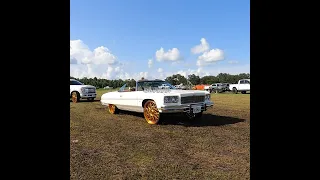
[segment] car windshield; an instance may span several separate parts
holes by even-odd
[[[82,83],[76,80],[70,80],[70,85],[84,85]]]
[[[149,89],[177,89],[174,86],[169,83],[165,81],[141,81],[137,83],[137,84],[138,91],[141,91]]]

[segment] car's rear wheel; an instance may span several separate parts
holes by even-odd
[[[112,114],[118,114],[119,113],[119,109],[114,105],[113,104],[109,104],[108,107],[109,113]]]
[[[72,97],[72,102],[75,103],[79,102],[80,100],[80,94],[77,92],[72,92],[72,96],[71,99]]]
[[[159,122],[160,118],[160,114],[155,102],[152,100],[148,100],[144,105],[144,116],[148,124],[157,124]]]

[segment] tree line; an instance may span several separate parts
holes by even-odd
[[[231,75],[227,73],[221,73],[216,76],[204,76],[201,78],[198,76],[194,74],[188,75],[188,77],[187,78],[179,74],[175,74],[166,78],[165,80],[171,84],[173,85],[177,85],[181,84],[189,86],[200,84],[204,84],[225,83],[236,83],[241,79],[249,79],[251,74],[247,73],[241,73],[237,75]],[[95,78],[79,78],[71,77],[70,75],[70,79],[75,79],[83,83],[83,84],[92,85],[98,88],[103,88],[107,86],[111,87],[112,88],[116,88],[121,87],[124,83],[125,85],[126,82],[127,86],[134,87],[136,83],[137,82],[133,79],[121,80],[123,79],[114,80],[102,79],[94,77]]]

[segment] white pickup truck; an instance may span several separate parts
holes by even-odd
[[[234,92],[232,93],[242,92],[240,93],[244,94],[248,91],[250,91],[250,79],[242,79],[238,81],[238,84],[230,84],[229,87],[230,90]]]
[[[73,102],[75,103],[79,102],[81,98],[87,99],[90,101],[94,101],[94,98],[96,98],[96,87],[89,85],[85,85],[82,83],[76,80],[72,79],[70,79],[70,97],[71,97]]]

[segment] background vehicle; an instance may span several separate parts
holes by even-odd
[[[225,91],[230,91],[229,86],[230,83],[222,83],[225,87]]]
[[[216,84],[212,84],[211,87],[213,92],[218,93],[226,91],[227,87],[228,88],[226,84],[222,83],[214,83]]]
[[[158,86],[158,88],[163,89],[170,89],[170,86],[167,84],[161,84],[163,85]],[[173,87],[174,87],[174,86],[173,85]]]
[[[76,80],[72,79],[70,79],[70,97],[74,103],[76,103],[80,101],[80,99],[87,99],[90,101],[94,101],[94,98],[96,98],[96,87],[89,85],[85,85],[82,83]]]
[[[243,79],[239,80],[237,84],[231,84],[229,85],[229,89],[235,93],[239,92],[239,91],[243,94],[244,94],[248,91],[250,91],[250,79]]]

